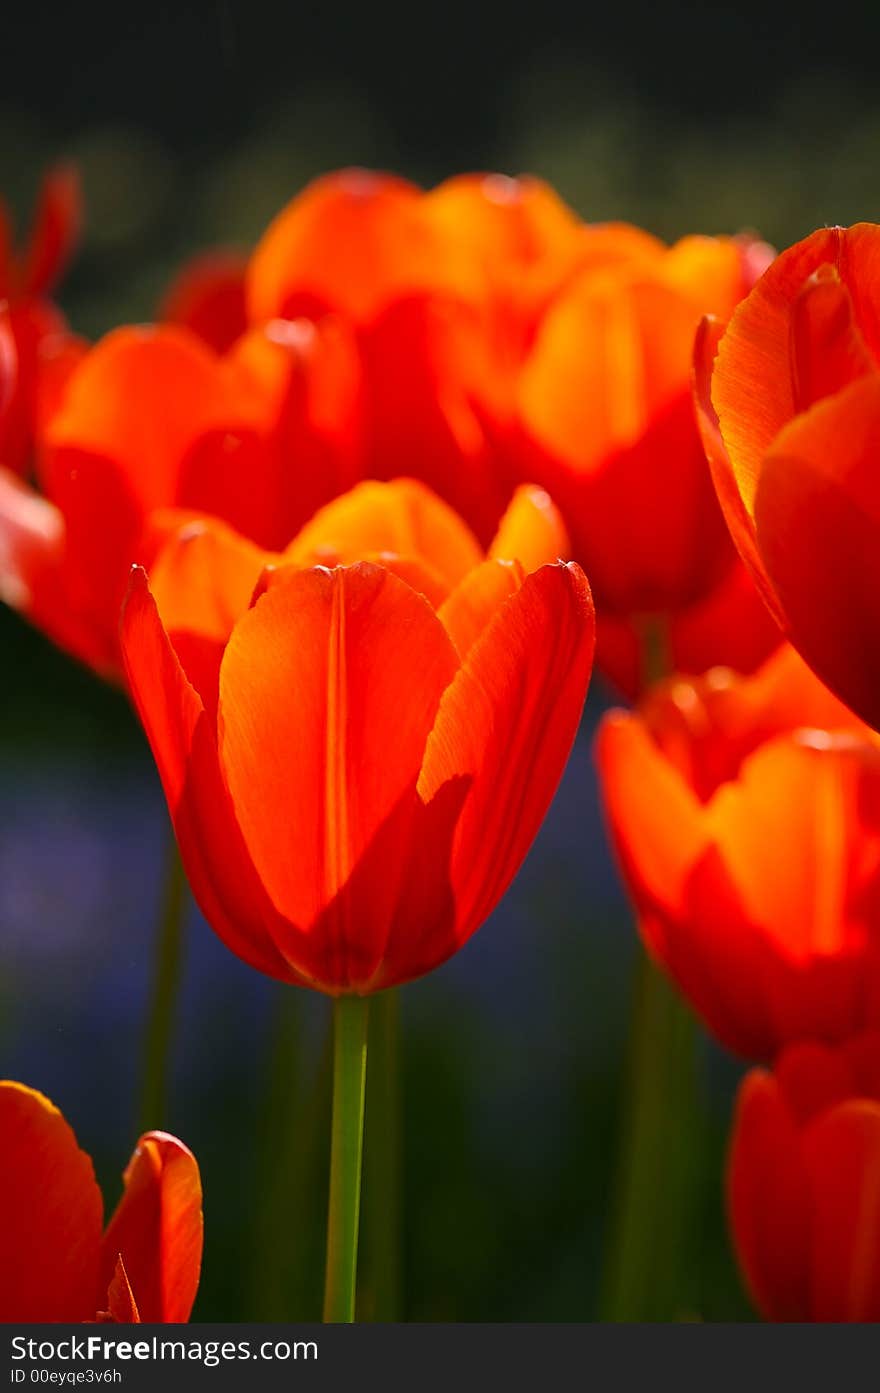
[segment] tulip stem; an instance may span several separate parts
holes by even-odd
[[[326,1273],[324,1304],[324,1323],[352,1323],[355,1318],[356,1283],[365,1103],[368,999],[351,995],[338,997],[334,1003],[334,1062]]]
[[[692,1176],[696,1135],[696,1038],[693,1018],[671,985],[639,946],[634,987],[620,1157],[616,1175],[611,1237],[602,1293],[604,1319],[616,1322],[675,1320],[683,1315],[688,1305],[681,1287],[685,1247],[691,1236]],[[661,617],[648,617],[642,636],[643,674],[646,685],[661,680],[670,671],[669,633]]]
[[[685,1006],[646,954],[640,950],[636,981],[622,1142],[616,1181],[616,1203],[612,1215],[612,1235],[603,1294],[605,1320],[620,1322],[666,1321],[682,1318],[691,1305],[682,1290],[681,1276],[687,1265],[686,1251],[691,1235],[688,1208],[691,1201],[696,1092],[694,1023]]]
[[[167,859],[162,914],[156,941],[155,961],[146,1030],[140,1123],[142,1132],[161,1127],[168,1121],[166,1114],[170,1055],[176,1006],[179,993],[183,952],[183,932],[187,903],[187,883],[176,840],[172,835]]]

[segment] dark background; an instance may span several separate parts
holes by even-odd
[[[427,183],[464,169],[528,170],[552,180],[585,217],[637,220],[665,236],[753,227],[781,245],[822,223],[880,216],[880,104],[874,90],[880,10],[812,16],[800,6],[533,5],[522,11],[475,5],[398,12],[250,0],[250,4],[132,5],[109,21],[87,7],[16,6],[4,21],[4,78],[0,92],[0,187],[21,215],[48,160],[72,156],[82,168],[87,204],[86,242],[60,296],[76,329],[93,336],[127,319],[147,319],[180,257],[212,241],[249,246],[275,211],[314,173],[352,161],[393,168]],[[595,1317],[610,1193],[634,932],[602,835],[588,744],[604,699],[597,686],[563,788],[527,865],[501,909],[454,962],[404,993],[405,1123],[405,1317],[423,1319],[574,1320]],[[96,1161],[110,1204],[136,1137],[142,1023],[167,837],[166,813],[151,762],[125,702],[3,611],[0,741],[0,1072],[44,1089],[62,1108]],[[233,958],[192,914],[169,1125],[198,1153],[206,1187],[207,1242],[200,1319],[315,1318],[320,1306],[326,1094],[321,1069],[327,1003],[268,983]],[[687,1242],[692,1289],[683,1317],[725,1319],[747,1314],[724,1236],[720,1178],[728,1111],[739,1066],[704,1046],[704,1132],[697,1142],[695,1224]]]

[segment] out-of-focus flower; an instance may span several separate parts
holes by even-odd
[[[247,330],[245,299],[245,277],[248,261],[246,254],[217,248],[197,255],[183,266],[164,295],[158,314],[159,321],[181,325],[189,329],[219,353],[226,352]]]
[[[250,561],[240,579],[227,555],[190,613],[161,615],[142,571],[135,572],[123,615],[122,644],[130,690],[153,747],[192,890],[216,933],[243,959],[270,975],[328,992],[365,994],[421,976],[459,949],[493,909],[524,858],[558,783],[577,728],[592,666],[593,614],[587,583],[576,564],[549,564],[528,575],[519,563],[488,558],[472,570],[465,555],[454,557],[439,533],[423,551],[446,574],[437,611],[395,561],[302,569],[290,564],[266,573],[249,607]],[[161,582],[157,586],[173,603],[187,587]],[[186,565],[186,545],[178,542],[177,559]],[[462,578],[449,588],[453,565]]]
[[[282,548],[321,503],[349,487],[357,476],[359,376],[345,342],[332,328],[299,322],[270,325],[241,339],[227,355],[216,355],[194,335],[176,326],[118,329],[95,346],[56,384],[52,409],[47,409],[39,462],[42,495],[0,470],[0,594],[59,644],[107,676],[118,673],[118,616],[132,562],[149,562],[158,539],[155,512],[171,507],[225,518],[262,546]]]
[[[564,286],[544,315],[517,382],[517,416],[523,439],[525,474],[543,484],[559,503],[571,531],[575,554],[590,574],[599,614],[624,620],[646,615],[673,615],[708,600],[728,577],[736,559],[714,493],[695,423],[690,391],[693,338],[701,316],[710,310],[728,315],[750,286],[751,262],[737,239],[688,237],[670,248],[632,229],[620,229],[621,254],[613,259],[614,229],[595,229],[601,252]]]
[[[19,1083],[2,1081],[0,1089],[0,1319],[6,1322],[73,1322],[108,1321],[179,1322],[188,1320],[198,1287],[202,1252],[202,1193],[197,1161],[179,1140],[161,1131],[142,1135],[124,1175],[124,1194],[105,1229],[103,1223],[103,1203],[90,1158],[79,1148],[74,1133],[57,1108],[40,1093]]]
[[[660,655],[668,671],[683,676],[700,676],[714,667],[724,666],[740,674],[752,674],[782,643],[783,637],[777,623],[768,612],[744,566],[736,559],[725,577],[706,599],[666,617],[654,631],[665,651]],[[654,620],[650,616],[639,621],[601,614],[597,616],[597,665],[621,695],[635,701],[657,676],[649,670],[647,638]]]
[[[458,180],[427,194],[401,179],[361,170],[344,170],[318,179],[282,209],[255,249],[246,277],[247,311],[251,324],[299,315],[345,323],[356,345],[364,377],[364,476],[386,479],[415,473],[465,517],[483,543],[488,542],[510,493],[514,475],[501,441],[507,425],[517,346],[525,333],[513,314],[513,286],[523,286],[525,265],[553,241],[554,195],[536,182],[503,181],[503,199],[483,192],[496,187],[492,180]],[[564,227],[578,222],[560,203],[554,217]]]
[[[58,355],[67,355],[78,342],[71,335],[64,316],[48,296],[62,274],[79,237],[81,221],[80,185],[76,172],[70,167],[60,166],[50,171],[43,180],[31,233],[24,247],[16,253],[10,213],[0,200],[0,306],[5,303],[4,322],[14,348],[14,374],[8,396],[0,412],[0,465],[21,475],[31,464],[40,377]]]
[[[875,641],[878,624],[878,534],[880,499],[875,453],[880,431],[880,227],[862,223],[851,228],[824,228],[782,253],[725,325],[717,321],[704,324],[696,350],[696,398],[703,436],[730,531],[771,612],[810,665],[863,718],[880,728],[880,666]]]
[[[819,683],[787,644],[752,679],[717,670],[696,681],[675,680],[657,688],[637,714],[611,713],[600,727],[596,749],[605,807],[624,878],[637,907],[644,942],[716,1035],[733,1050],[750,1057],[769,1058],[786,1042],[806,1037],[836,1040],[880,1021],[880,748],[871,731]]]
[[[814,1042],[795,1043],[783,1051],[772,1074],[756,1069],[745,1078],[739,1093],[728,1169],[728,1200],[732,1232],[739,1260],[755,1305],[769,1320],[809,1322],[880,1322],[880,1225],[876,1200],[880,1178],[880,1034],[874,1030],[833,1048]]]
[[[363,372],[363,475],[383,479],[415,474],[455,508],[487,545],[515,482],[533,478],[561,496],[580,561],[599,573],[599,662],[619,688],[631,695],[644,687],[642,614],[663,614],[675,666],[699,672],[721,660],[743,671],[756,667],[778,642],[778,633],[741,571],[712,492],[688,397],[693,332],[708,307],[730,311],[767,262],[770,250],[753,239],[688,238],[672,249],[627,224],[587,225],[538,178],[461,174],[427,192],[390,175],[348,168],[317,179],[280,211],[258,244],[245,274],[246,315],[252,326],[299,314],[344,324],[352,336]]]

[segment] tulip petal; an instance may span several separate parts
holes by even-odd
[[[855,1082],[851,1066],[844,1049],[831,1047],[816,1041],[801,1041],[784,1048],[775,1065],[775,1073],[788,1107],[799,1124],[803,1126],[815,1116],[853,1096]]]
[[[248,608],[255,587],[265,566],[276,559],[216,519],[206,519],[183,526],[161,547],[150,568],[150,588],[167,634],[176,650],[187,677],[207,710],[216,711],[220,663],[227,639],[237,621]]]
[[[285,980],[302,980],[275,945],[277,939],[289,946],[296,937],[296,929],[285,922],[279,924],[242,841],[219,770],[214,715],[205,712],[164,630],[143,570],[134,570],[121,621],[121,645],[130,692],[143,724],[155,758],[194,897],[215,931],[232,950],[257,969]]]
[[[74,1133],[57,1108],[41,1094],[20,1084],[4,1081],[0,1083],[0,1191],[2,1210],[0,1225],[0,1318],[6,1322],[71,1322],[91,1320],[95,1314],[103,1205],[90,1158],[79,1148]]]
[[[38,295],[50,290],[64,271],[80,234],[82,219],[82,199],[78,173],[73,166],[61,165],[48,172],[43,181],[29,242],[19,276],[19,292],[26,296]]]
[[[795,410],[800,413],[825,397],[833,395],[860,377],[876,371],[876,366],[858,329],[851,295],[833,266],[822,266],[812,275],[793,302],[791,314],[792,383]]]
[[[681,239],[668,250],[658,269],[664,283],[690,302],[695,317],[706,313],[725,318],[732,312],[744,293],[743,250],[735,238],[690,235]]]
[[[561,776],[575,736],[591,673],[595,632],[594,612],[587,581],[575,563],[546,566],[526,578],[520,588],[505,602],[469,652],[457,676],[444,694],[426,747],[418,788],[423,801],[430,801],[449,779],[467,777],[473,781],[455,835],[451,873],[457,912],[457,943],[465,941],[490,913],[516,873],[544,817]]]
[[[606,456],[634,444],[654,415],[668,407],[685,388],[696,319],[690,303],[655,279],[636,280],[608,274],[581,276],[556,300],[545,317],[520,379],[519,402],[524,425],[533,437],[579,475],[589,476],[598,470]]]
[[[721,580],[733,563],[733,551],[706,467],[688,389],[696,316],[691,302],[656,278],[630,281],[621,275],[581,278],[556,300],[544,321],[520,379],[519,407],[527,454],[521,468],[544,484],[569,521],[575,552],[586,566],[600,610],[627,615],[679,609],[703,599]]]
[[[612,712],[603,719],[596,737],[594,751],[606,816],[626,883],[631,887],[637,903],[643,910],[659,909],[673,916],[681,915],[686,878],[709,844],[704,810],[684,778],[655,743],[643,721],[621,712]]]
[[[0,596],[4,603],[27,614],[33,613],[43,577],[60,566],[64,543],[64,521],[60,511],[7,469],[0,469]]]
[[[124,1192],[103,1236],[101,1283],[105,1291],[112,1286],[120,1258],[142,1322],[186,1322],[189,1318],[199,1283],[203,1243],[202,1192],[198,1165],[192,1153],[174,1137],[162,1132],[150,1132],[141,1137],[124,1174]]]
[[[741,495],[738,477],[735,473],[723,439],[711,393],[714,366],[716,362],[719,345],[725,333],[725,326],[711,316],[701,320],[695,340],[693,366],[693,388],[697,422],[702,442],[722,511],[734,542],[760,595],[780,629],[784,626],[784,616],[757,546],[754,520]]]
[[[820,1115],[803,1133],[803,1149],[812,1200],[810,1320],[825,1322],[880,1322],[880,1102],[853,1098]]]
[[[498,560],[487,560],[469,573],[438,609],[438,614],[462,661],[505,601],[519,589],[525,577],[524,568],[517,562]]]
[[[722,785],[707,807],[712,829],[753,921],[763,924],[793,960],[816,954],[840,952],[852,936],[862,937],[853,917],[855,880],[880,866],[880,824],[876,824],[880,800],[880,751],[849,736],[834,737],[818,731],[814,740],[781,736],[764,744],[744,761],[736,781]]]
[[[160,320],[185,326],[216,351],[223,354],[247,329],[245,298],[245,278],[248,261],[246,254],[216,248],[196,256],[184,265],[164,295],[159,313]]]
[[[470,252],[480,260],[487,274],[509,269],[511,275],[547,264],[549,258],[570,255],[579,243],[582,226],[577,217],[548,184],[534,177],[510,178],[496,174],[464,174],[447,179],[424,197],[424,215],[442,231],[445,238],[465,242]]]
[[[505,561],[518,561],[527,573],[536,570],[541,566],[570,558],[571,543],[561,514],[547,493],[534,485],[524,484],[517,488],[501,520],[488,552],[489,558]]]
[[[146,575],[142,568],[133,568],[121,618],[120,631],[122,654],[130,692],[151,746],[173,820],[183,788],[195,728],[203,712],[202,701],[188,681],[162,626],[155,601],[150,592]]]
[[[312,925],[342,891],[376,833],[415,780],[442,693],[457,672],[457,657],[444,629],[427,602],[386,570],[362,563],[349,567],[293,572],[267,590],[233,631],[220,671],[219,742],[221,764],[243,838],[266,890],[279,912],[305,928]],[[368,900],[360,923],[337,922],[331,941],[336,981],[345,982],[347,954],[380,931],[371,926]]]
[[[187,450],[201,435],[213,429],[226,428],[248,414],[245,403],[234,394],[232,381],[214,354],[193,335],[173,325],[154,327],[128,327],[114,330],[85,355],[68,380],[59,412],[51,421],[47,431],[48,469],[47,492],[53,494],[51,455],[70,450],[108,459],[124,474],[127,485],[145,509],[175,502],[179,468]]]
[[[809,1318],[808,1268],[808,1188],[796,1125],[786,1106],[775,1078],[757,1069],[746,1076],[738,1096],[728,1168],[727,1184],[730,1219],[738,1256],[757,1307],[769,1319],[777,1321],[802,1321]]]
[[[228,422],[200,434],[187,451],[180,465],[178,501],[222,517],[261,545],[281,550],[321,504],[349,488],[361,477],[362,429],[361,362],[350,327],[334,320],[315,325],[303,320],[292,323],[276,321],[246,334],[223,359],[223,368],[247,406],[247,418],[231,430]]]
[[[421,191],[404,180],[359,169],[349,169],[317,179],[276,217],[256,248],[248,270],[247,297],[250,321],[257,323],[274,318],[315,317],[329,310],[338,310],[360,322],[366,322],[393,299],[415,290],[472,289],[476,277],[452,241],[443,238],[423,214]]]
[[[792,308],[807,280],[824,264],[836,268],[853,299],[859,331],[876,359],[880,343],[875,314],[865,287],[875,286],[880,252],[880,232],[869,224],[848,228],[824,228],[780,254],[734,312],[720,347],[712,383],[712,398],[735,479],[746,513],[753,517],[755,496],[763,458],[780,431],[793,419],[796,409],[791,354]]]
[[[875,728],[880,724],[880,658],[874,638],[880,624],[880,555],[876,542],[880,516],[880,496],[876,484],[877,442],[880,437],[880,375],[866,376],[798,418],[780,435],[765,458],[756,503],[758,546],[784,612],[789,636],[809,664],[842,699]]]
[[[511,374],[501,363],[481,306],[424,293],[393,301],[360,336],[366,404],[366,473],[383,480],[408,475],[417,460],[419,477],[468,521],[482,544],[488,545],[510,493],[510,486],[501,469]],[[501,434],[502,443],[494,444],[493,431]]]
[[[284,552],[285,560],[310,565],[324,553],[331,553],[342,565],[364,559],[367,554],[385,552],[427,563],[451,588],[484,559],[482,550],[467,525],[450,507],[422,483],[412,479],[396,479],[389,482],[367,480],[320,509]]]

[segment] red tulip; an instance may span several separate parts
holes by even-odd
[[[141,1137],[124,1175],[124,1193],[108,1224],[103,1228],[103,1199],[95,1181],[91,1159],[80,1149],[70,1127],[56,1107],[40,1093],[21,1084],[3,1081],[0,1086],[0,1318],[6,1322],[84,1322],[97,1320],[160,1322],[188,1321],[198,1287],[202,1250],[202,1192],[197,1161],[182,1143],[164,1132],[151,1132]]]
[[[79,235],[81,219],[80,187],[75,170],[60,166],[47,174],[42,185],[32,231],[25,247],[18,255],[14,250],[10,214],[0,201],[0,304],[6,301],[6,326],[14,344],[15,374],[8,399],[0,412],[0,464],[21,475],[31,463],[41,373],[59,353],[67,353],[73,339],[61,312],[47,297],[65,268]]]
[[[824,228],[784,252],[761,278],[726,326],[707,322],[696,347],[696,398],[704,437],[721,503],[732,535],[771,612],[818,675],[872,726],[880,726],[880,667],[874,658],[876,629],[878,488],[873,449],[880,429],[880,335],[877,328],[880,278],[880,226],[861,224],[848,229]]]
[[[118,616],[132,561],[150,562],[156,542],[155,514],[170,507],[227,518],[261,545],[282,548],[317,506],[354,482],[359,380],[345,343],[331,328],[284,324],[248,335],[223,357],[209,351],[195,336],[175,327],[119,329],[100,342],[56,385],[54,407],[48,414],[40,462],[42,497],[0,471],[0,593],[57,642],[106,676],[118,673]]]
[[[713,492],[689,399],[693,337],[701,315],[713,307],[728,314],[748,288],[742,246],[733,239],[688,237],[670,249],[631,229],[619,230],[623,251],[613,259],[613,234],[597,228],[601,249],[595,260],[572,279],[546,312],[518,380],[517,408],[526,449],[524,469],[557,498],[571,530],[576,553],[591,575],[600,612],[622,618],[681,611],[708,598],[730,571],[734,557]]]
[[[756,1307],[773,1321],[878,1322],[880,1313],[880,1036],[875,1030],[834,1048],[813,1042],[792,1044],[781,1055],[772,1074],[754,1069],[740,1088],[729,1162],[728,1193],[731,1226],[739,1260]]]
[[[637,714],[612,713],[601,725],[596,751],[608,819],[624,877],[639,911],[641,932],[647,946],[717,1036],[732,1049],[749,1057],[771,1057],[787,1042],[809,1036],[833,1041],[880,1021],[880,749],[872,733],[822,687],[787,646],[750,679],[720,669],[697,681],[676,680],[658,688]]]
[[[525,577],[522,566],[490,559],[464,576],[435,612],[427,598],[388,568],[371,562],[304,570],[288,565],[268,574],[248,608],[249,574],[224,561],[189,614],[162,616],[142,571],[136,571],[123,615],[122,644],[130,689],[153,747],[193,894],[218,934],[242,959],[273,976],[331,993],[368,993],[421,976],[444,961],[468,939],[498,902],[525,855],[552,797],[577,729],[593,658],[593,614],[586,580],[575,565],[548,565]]]
[[[173,323],[186,327],[219,353],[227,352],[247,330],[245,299],[245,276],[248,257],[233,251],[216,249],[197,256],[185,264],[165,293],[158,316],[162,322]]]

